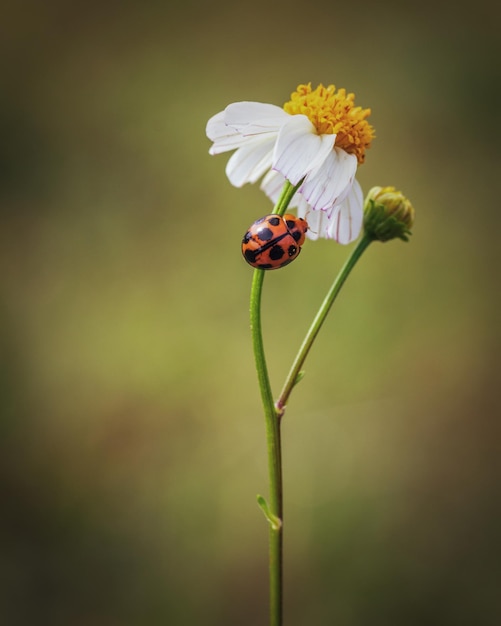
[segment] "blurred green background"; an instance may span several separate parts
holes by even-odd
[[[391,183],[408,195],[417,210],[411,243],[373,244],[354,271],[310,356],[305,379],[294,393],[284,422],[286,625],[492,625],[501,623],[501,576],[499,484],[499,203],[493,189],[499,176],[500,77],[499,8],[493,1],[471,4],[337,3],[153,1],[127,2],[3,1],[0,24],[2,91],[0,106],[1,447],[0,458],[1,516],[0,623],[9,626],[266,625],[267,616],[267,527],[254,495],[268,492],[264,430],[250,344],[247,303],[252,272],[240,257],[240,239],[248,224],[271,208],[257,186],[233,189],[223,174],[227,156],[209,157],[205,121],[232,101],[253,100],[283,104],[299,82],[332,83],[356,93],[357,104],[371,109],[377,137],[358,176],[363,188]],[[349,250],[327,241],[306,244],[299,261],[265,278],[264,321],[272,384],[278,391],[305,330]]]

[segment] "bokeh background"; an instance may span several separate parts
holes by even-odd
[[[236,2],[4,0],[0,22],[2,93],[0,105],[0,276],[1,282],[0,623],[9,626],[264,625],[267,619],[267,528],[254,496],[267,492],[265,438],[247,325],[251,272],[238,251],[246,226],[271,207],[257,187],[232,188],[224,174],[227,156],[209,157],[205,121],[231,102],[245,99],[283,104],[299,82],[334,83],[356,93],[357,103],[371,109],[377,137],[358,176],[363,188],[393,183],[411,198],[417,213],[411,243],[374,244],[354,271],[308,360],[306,377],[293,394],[284,424],[286,591],[286,624],[488,626],[501,623],[501,558],[499,536],[499,197],[500,82],[499,5],[485,1],[467,5],[431,3]],[[277,392],[314,312],[349,250],[326,241],[306,245],[298,262],[265,278],[264,320],[271,378]]]

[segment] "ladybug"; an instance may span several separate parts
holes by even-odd
[[[256,268],[271,270],[286,266],[298,256],[305,239],[308,228],[307,221],[292,214],[282,216],[271,214],[259,219],[252,224],[245,234],[242,240],[242,253],[247,263]]]

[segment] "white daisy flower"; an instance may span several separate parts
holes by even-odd
[[[238,187],[246,183],[254,183],[267,173],[261,187],[272,200],[276,200],[286,178],[293,185],[301,184],[290,206],[297,206],[299,216],[306,217],[310,225],[309,238],[327,237],[346,244],[358,237],[363,217],[360,185],[354,180],[358,164],[364,162],[365,152],[374,137],[374,130],[366,120],[371,110],[354,106],[354,96],[343,89],[337,91],[333,85],[326,87],[320,85],[313,91],[309,85],[300,85],[283,108],[274,105],[255,102],[240,102],[232,104],[209,120],[206,131],[213,144],[208,152],[215,154],[235,150],[228,162],[226,172],[231,183]]]

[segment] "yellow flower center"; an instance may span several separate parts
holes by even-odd
[[[284,110],[291,115],[300,114],[306,115],[315,127],[319,135],[328,134],[336,134],[335,145],[350,154],[355,154],[360,164],[364,162],[366,149],[370,147],[371,142],[375,135],[374,129],[366,120],[372,110],[354,106],[354,93],[346,93],[345,89],[336,90],[334,84],[325,87],[321,84],[313,91],[310,83],[307,85],[299,85],[296,91],[291,94],[291,100],[284,105]]]

